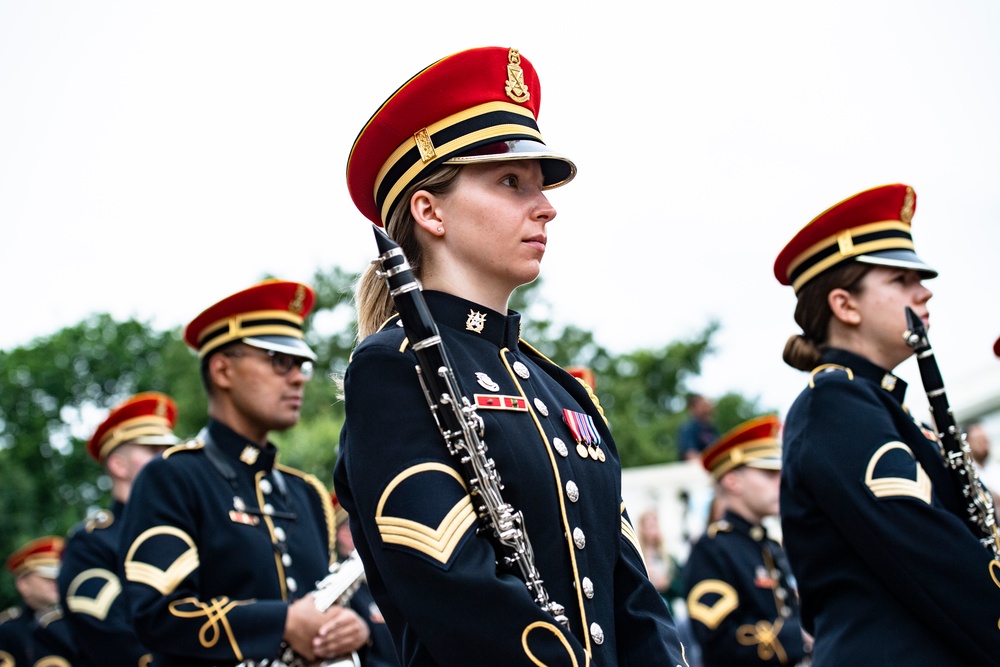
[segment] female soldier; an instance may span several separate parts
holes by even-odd
[[[683,661],[670,614],[646,575],[635,533],[622,504],[619,458],[598,403],[586,386],[519,340],[520,316],[506,307],[513,289],[536,279],[547,242],[547,224],[557,215],[543,191],[571,181],[576,166],[544,145],[536,123],[541,92],[533,66],[514,49],[480,47],[445,58],[417,74],[383,104],[356,138],[347,166],[348,186],[359,210],[400,244],[422,285],[463,392],[484,420],[483,439],[503,481],[503,500],[521,512],[549,598],[565,606],[566,627],[536,604],[517,571],[480,525],[458,463],[450,456],[419,384],[414,356],[381,279],[370,272],[360,281],[357,298],[360,340],[344,379],[346,418],[335,476],[337,495],[351,518],[351,528],[372,592],[391,632],[402,664],[411,665],[680,665]]]
[[[789,338],[783,357],[792,367],[811,372],[809,384],[792,406],[786,418],[781,496],[782,527],[789,561],[799,583],[804,626],[815,638],[813,667],[880,665],[1000,665],[1000,589],[989,551],[978,540],[965,517],[967,505],[944,462],[935,433],[915,421],[903,404],[906,384],[891,371],[913,353],[904,340],[907,306],[927,324],[930,292],[921,281],[937,274],[915,254],[909,228],[916,201],[912,188],[897,183],[862,192],[829,209],[804,227],[780,253],[774,267],[779,282],[794,287],[798,300],[794,318],[804,332]]]

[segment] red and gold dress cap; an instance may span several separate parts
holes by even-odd
[[[916,197],[912,188],[904,184],[891,184],[870,189],[854,195],[826,210],[802,228],[780,253],[774,264],[774,273],[780,284],[792,286],[796,294],[809,281],[825,271],[845,261],[852,260],[869,264],[918,270],[926,278],[934,278],[938,273],[916,255],[910,229],[911,221],[916,205]]]
[[[993,348],[994,354],[998,357],[1000,357],[1000,337],[998,337],[998,338],[995,342]]]
[[[717,480],[730,471],[742,466],[768,470],[780,470],[781,466],[780,421],[776,415],[766,415],[746,421],[727,432],[701,454],[703,467]]]
[[[54,579],[58,576],[60,563],[65,543],[63,538],[51,535],[34,539],[15,550],[8,558],[6,564],[8,569],[16,578],[33,572],[45,577]]]
[[[199,353],[199,358],[204,359],[222,346],[235,341],[263,349],[305,358],[315,361],[317,356],[303,340],[303,322],[315,303],[315,293],[306,285],[291,281],[267,280],[230,296],[209,307],[188,324],[184,332],[184,341]]]
[[[113,408],[106,419],[100,424],[87,444],[88,454],[101,464],[113,450],[125,443],[152,446],[175,445],[181,440],[172,431],[176,422],[177,410],[175,402],[167,395],[157,392],[146,392],[132,396]]]
[[[347,183],[354,203],[363,214],[376,225],[383,226],[409,187],[441,165],[532,159],[540,159],[546,190],[565,184],[576,175],[576,167],[569,159],[552,151],[544,144],[537,123],[541,94],[539,79],[531,63],[514,48],[484,47],[462,51],[437,61],[414,76],[389,97],[367,122],[352,146],[347,165]]]

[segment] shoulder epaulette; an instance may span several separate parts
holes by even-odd
[[[39,624],[43,629],[53,622],[59,620],[63,617],[63,610],[58,606],[44,613],[37,618]]]
[[[717,534],[732,531],[733,527],[729,522],[723,519],[717,521],[710,524],[706,531],[707,536],[711,539],[716,537]]]
[[[14,606],[6,609],[0,612],[0,625],[8,621],[14,620],[20,617],[22,613],[22,608]]]
[[[110,527],[114,522],[114,514],[108,510],[102,509],[94,512],[89,515],[85,521],[85,530],[89,533],[95,530],[101,530]]]
[[[193,439],[171,447],[164,451],[161,457],[165,459],[171,455],[180,452],[201,450],[204,446],[204,442],[194,439]]]
[[[809,385],[810,389],[815,387],[815,380],[817,376],[823,376],[829,373],[840,372],[846,373],[847,379],[852,382],[854,378],[853,372],[850,368],[836,364],[823,364],[813,369],[810,374]]]

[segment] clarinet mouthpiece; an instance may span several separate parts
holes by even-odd
[[[918,348],[930,347],[926,337],[926,329],[922,321],[908,305],[905,309],[905,313],[907,321],[907,330],[902,334],[907,345],[915,350],[920,351]]]

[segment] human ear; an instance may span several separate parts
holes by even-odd
[[[219,388],[229,388],[233,383],[232,378],[233,366],[232,361],[229,357],[222,353],[217,353],[208,358],[208,373],[214,387]]]
[[[833,316],[838,320],[846,324],[853,325],[860,324],[861,318],[854,295],[846,289],[841,288],[837,288],[830,291],[827,297],[829,307]]]
[[[418,227],[435,236],[441,236],[444,232],[443,220],[438,209],[439,202],[436,196],[424,190],[419,190],[411,196],[410,204],[411,216]]]

